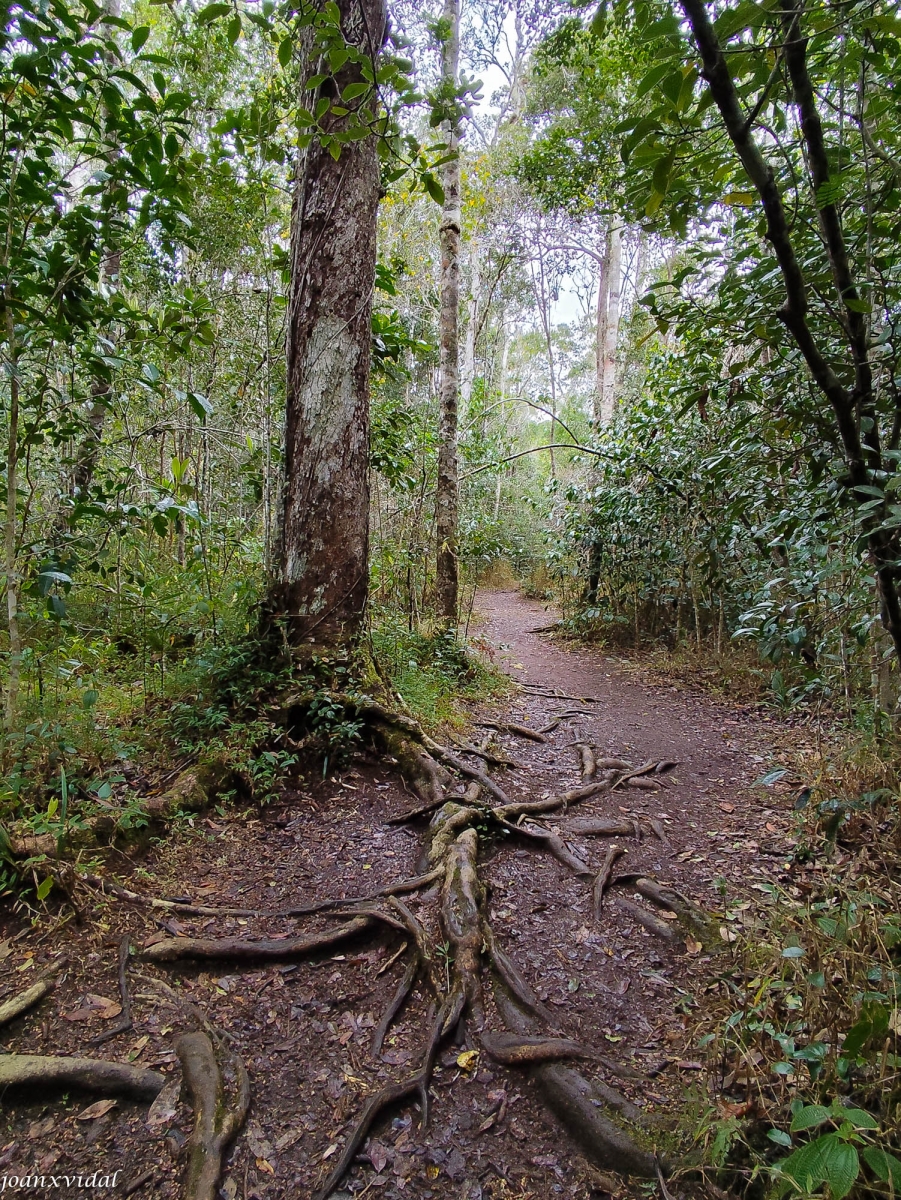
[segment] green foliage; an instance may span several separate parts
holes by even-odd
[[[408,710],[429,730],[444,724],[457,724],[460,719],[456,702],[462,697],[479,696],[501,691],[506,687],[506,680],[480,657],[472,653],[450,632],[443,631],[433,635],[404,631],[395,621],[387,620],[373,628],[371,635],[371,652],[378,665],[379,674],[386,680]]]

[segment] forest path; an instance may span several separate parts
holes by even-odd
[[[212,915],[168,914],[79,890],[86,919],[31,925],[26,916],[8,913],[0,949],[0,1002],[63,950],[72,964],[50,998],[2,1031],[9,1050],[102,1055],[178,1075],[172,1039],[205,1015],[247,1066],[252,1096],[249,1117],[229,1156],[221,1195],[226,1200],[306,1200],[327,1175],[367,1094],[407,1074],[421,1052],[429,1004],[427,989],[415,989],[375,1057],[371,1037],[404,972],[403,937],[392,931],[362,938],[342,952],[282,963],[133,963],[128,973],[134,1027],[92,1050],[90,1040],[113,1027],[118,1011],[117,948],[126,934],[138,957],[163,938],[187,936],[280,939],[334,927],[326,916],[290,920],[270,914],[286,907],[368,894],[419,873],[425,824],[386,824],[417,805],[386,760],[368,753],[326,780],[307,777],[259,814],[228,806],[173,830],[142,853],[111,852],[102,869],[142,893],[212,906]],[[582,702],[519,691],[499,701],[471,703],[471,720],[544,727],[562,710],[573,709],[540,744],[502,731],[495,740],[518,765],[493,775],[513,799],[531,799],[580,785],[580,761],[572,742],[585,739],[615,758],[680,760],[657,793],[621,787],[546,818],[546,827],[565,831],[569,817],[626,817],[662,823],[667,839],[623,837],[620,871],[650,873],[722,915],[724,928],[750,914],[724,911],[783,870],[788,801],[751,784],[772,765],[777,723],[651,680],[640,666],[532,632],[551,619],[542,606],[514,592],[483,592],[478,596],[477,641],[526,688],[593,699]],[[695,1045],[710,979],[728,968],[728,957],[657,940],[621,908],[622,885],[612,890],[598,922],[594,920],[590,879],[579,878],[532,843],[480,831],[480,870],[495,938],[553,1016],[552,1028],[641,1074],[627,1079],[592,1061],[578,1068],[599,1086],[614,1086],[655,1124],[654,1144],[677,1151],[671,1130],[689,1128],[708,1097]],[[383,1200],[517,1200],[642,1195],[638,1186],[600,1177],[548,1113],[526,1072],[499,1066],[457,1044],[442,1049],[433,1080],[432,1123],[421,1132],[415,1104],[400,1105],[378,1122],[335,1197],[377,1194]],[[179,1198],[192,1111],[184,1098],[150,1125],[145,1107],[122,1100],[111,1111],[76,1095],[33,1098],[5,1107],[0,1162],[9,1173],[122,1172],[115,1194],[171,1200]],[[406,898],[438,944],[436,887]],[[574,837],[570,844],[597,871],[611,839]],[[216,915],[216,905],[256,910],[256,915]],[[670,1189],[679,1200],[699,1195],[678,1182]],[[503,1028],[489,1001],[488,1028]]]

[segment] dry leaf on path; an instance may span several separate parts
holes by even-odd
[[[113,1109],[118,1102],[114,1099],[105,1099],[94,1102],[77,1115],[76,1119],[80,1121],[85,1121],[97,1119],[105,1115]]]

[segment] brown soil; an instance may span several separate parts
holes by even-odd
[[[644,817],[662,822],[668,841],[616,839],[628,851],[618,870],[651,874],[723,916],[723,952],[711,957],[695,945],[675,951],[629,918],[610,895],[598,924],[592,917],[591,881],[576,878],[552,857],[509,839],[484,842],[481,875],[490,888],[490,917],[498,941],[560,1021],[556,1031],[637,1069],[645,1078],[623,1081],[588,1063],[582,1071],[614,1085],[659,1122],[655,1140],[671,1154],[705,1101],[708,1083],[692,1046],[712,978],[729,970],[729,929],[748,916],[747,900],[782,873],[789,844],[789,797],[751,784],[772,765],[775,728],[757,715],[643,678],[597,652],[563,646],[532,630],[553,618],[513,591],[481,594],[482,633],[497,659],[519,683],[595,701],[582,703],[517,690],[509,704],[473,708],[472,716],[541,728],[563,709],[578,707],[587,714],[565,719],[542,745],[500,733],[496,743],[520,765],[496,776],[513,798],[534,798],[580,784],[577,741],[590,741],[604,754],[631,760],[668,759],[679,763],[658,793],[622,788],[582,803],[575,815]],[[73,964],[49,998],[0,1032],[4,1049],[30,1053],[95,1055],[176,1072],[173,1038],[196,1025],[192,1004],[227,1038],[248,1068],[252,1093],[250,1115],[230,1154],[221,1194],[228,1199],[308,1197],[325,1176],[365,1095],[410,1071],[424,1035],[427,999],[417,990],[392,1026],[379,1059],[370,1054],[372,1032],[404,973],[400,935],[382,932],[317,960],[253,968],[224,962],[198,967],[132,963],[129,975],[135,1028],[95,1048],[89,1041],[117,1022],[117,946],[127,931],[136,950],[165,935],[283,937],[332,927],[330,919],[176,918],[78,890],[85,910],[79,922],[68,908],[44,914],[32,925],[9,913],[0,940],[0,1002],[23,989],[57,952],[65,949]],[[385,819],[417,805],[384,762],[361,760],[339,777],[284,795],[257,820],[236,813],[196,819],[136,859],[113,853],[103,868],[140,892],[203,904],[273,910],[368,892],[419,872],[423,826],[385,826]],[[523,1071],[498,1067],[459,1044],[442,1052],[434,1080],[431,1125],[421,1133],[415,1104],[403,1104],[378,1124],[339,1195],[378,1194],[386,1200],[640,1194],[589,1167],[542,1105]],[[183,1101],[170,1121],[149,1128],[146,1108],[123,1099],[99,1118],[85,1115],[91,1095],[5,1097],[0,1136],[0,1175],[120,1173],[114,1195],[178,1197],[191,1115]],[[414,912],[433,930],[434,891],[409,898]],[[597,870],[611,840],[585,837],[579,845]],[[697,1194],[676,1182],[674,1196]]]

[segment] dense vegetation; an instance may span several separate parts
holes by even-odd
[[[58,835],[104,809],[117,786],[150,754],[226,756],[243,796],[265,804],[299,755],[280,746],[258,702],[292,675],[290,657],[272,651],[272,583],[286,557],[280,526],[292,274],[292,200],[298,163],[312,145],[340,165],[361,143],[377,145],[381,192],[372,319],[368,602],[355,662],[334,669],[387,688],[431,727],[452,717],[451,694],[485,685],[488,673],[463,654],[476,584],[494,569],[563,604],[573,630],[618,646],[664,645],[751,666],[766,702],[824,716],[849,744],[880,743],[878,782],[891,784],[901,645],[901,315],[901,116],[898,95],[901,19],[883,0],[801,4],[616,2],[585,10],[546,4],[465,5],[459,30],[443,14],[399,4],[378,66],[343,33],[338,7],[261,4],[44,0],[7,7],[2,46],[2,346],[5,638],[4,825]],[[895,900],[829,890],[822,898],[871,973],[827,1038],[791,1047],[819,1098],[861,1073],[859,1101],[889,1124],[898,1114],[872,1082],[876,1052],[896,1015],[894,970],[879,912]],[[794,1127],[835,1126],[809,1177],[838,1197],[860,1149],[871,1176],[901,1187],[901,1166],[847,1114],[823,1107]],[[888,792],[868,781],[814,795],[831,835],[856,813],[884,814]],[[314,710],[308,746],[328,768],[360,731],[326,703]],[[761,1001],[749,1039],[790,1037]],[[447,233],[455,170],[459,173],[459,246],[448,250]],[[817,1008],[821,974],[788,1009]],[[460,376],[448,425],[448,354]],[[447,257],[459,255],[458,292],[448,291]],[[5,876],[11,886],[29,875],[20,862]],[[730,1127],[717,1144],[720,1158],[738,1134]],[[448,593],[448,557],[461,585]],[[459,33],[460,67],[447,52]]]

